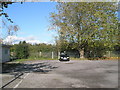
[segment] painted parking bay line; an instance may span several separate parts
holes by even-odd
[[[21,79],[19,83],[18,81],[18,85],[17,83],[14,88],[17,88],[22,82],[30,73],[28,73],[23,77],[22,81]]]

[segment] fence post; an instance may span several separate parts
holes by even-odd
[[[111,52],[109,50],[109,59],[111,56]]]
[[[60,52],[58,52],[58,60],[60,56]]]
[[[40,58],[42,54],[40,51]]]
[[[52,60],[54,57],[54,53],[52,51]]]

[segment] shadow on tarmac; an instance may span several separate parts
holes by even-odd
[[[12,74],[13,75],[14,74],[15,75],[22,72],[23,73],[28,73],[32,72],[37,73],[42,73],[40,74],[44,73],[44,74],[51,71],[56,68],[59,68],[57,67],[56,67],[50,64],[44,63],[39,63],[31,64],[17,63],[4,63],[2,66],[2,72],[0,73],[5,74]]]

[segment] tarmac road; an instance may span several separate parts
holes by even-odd
[[[16,70],[16,71],[23,72],[24,74],[22,77],[16,80],[7,86],[6,88],[118,88],[118,60],[73,60],[66,62],[61,62],[57,60],[38,60],[34,61],[26,61],[22,66],[21,64],[21,68],[17,69]]]

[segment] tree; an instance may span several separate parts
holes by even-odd
[[[13,22],[10,18],[8,14],[5,12],[4,13],[4,8],[8,8],[8,5],[13,4],[11,3],[15,3],[13,2],[9,0],[10,1],[0,1],[0,16],[5,16],[7,20],[11,22],[12,24]]]
[[[7,34],[4,35],[6,36],[0,36],[0,43],[3,43],[3,40],[8,36],[12,36],[14,34],[20,29],[19,26],[14,24],[13,26],[13,23],[14,23],[7,13],[5,11],[4,13],[4,8],[8,8],[8,5],[13,4],[11,3],[15,3],[10,0],[4,0],[6,1],[1,2],[3,1],[0,1],[0,17],[4,16],[2,17],[5,17],[5,19],[2,18],[2,27],[0,27],[0,30],[2,28],[3,30],[3,28],[7,30]],[[7,19],[7,21],[9,21],[11,25],[8,25],[7,26],[7,22],[4,20]],[[8,43],[9,43],[9,42],[8,41]],[[11,23],[12,23],[12,24],[11,24]]]
[[[16,53],[16,57],[22,59],[27,59],[29,55],[29,49],[28,45],[24,40],[22,43],[21,41],[18,45],[14,46],[16,47],[15,52]]]
[[[70,44],[71,42],[72,47],[77,49],[79,51],[80,55],[80,57],[84,58],[84,50],[86,46],[91,45],[93,45],[90,43],[93,43],[95,47],[94,41],[95,42],[96,40],[102,42],[104,46],[107,46],[112,47],[113,43],[116,43],[116,39],[118,36],[118,31],[117,27],[118,23],[117,18],[117,7],[116,3],[110,2],[74,2],[65,2],[63,3],[58,3],[57,7],[56,7],[58,11],[57,13],[51,13],[51,18],[52,26],[57,28],[58,34],[59,32],[60,37],[62,37],[68,41]]]
[[[69,47],[69,42],[65,39],[62,37],[55,37],[56,46],[57,52],[64,51],[66,51]]]

